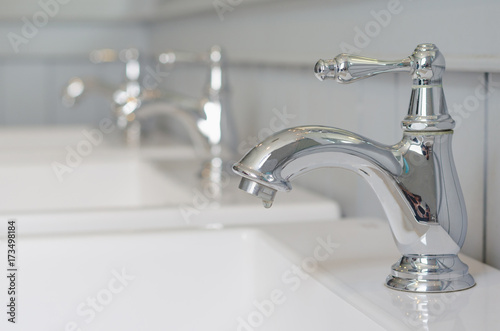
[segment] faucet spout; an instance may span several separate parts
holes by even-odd
[[[400,155],[389,146],[383,145],[345,130],[321,126],[303,126],[284,130],[271,136],[259,144],[242,158],[240,162],[234,165],[235,172],[254,181],[279,191],[291,191],[291,181],[295,178],[314,169],[328,167],[344,168],[363,173],[363,169],[368,166],[375,166],[394,176],[399,176],[402,171]]]
[[[274,200],[277,190],[270,187],[266,185],[261,184],[253,180],[246,178],[242,178],[239,187],[242,190],[257,197],[262,199],[263,204],[265,208],[270,208]]]

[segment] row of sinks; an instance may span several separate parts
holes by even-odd
[[[37,131],[38,149],[20,138],[17,146],[6,143],[31,132],[18,129],[0,132],[0,219],[16,218],[18,226],[18,319],[16,325],[0,320],[0,330],[177,330],[234,331],[317,330],[493,330],[499,323],[500,272],[477,261],[464,257],[479,285],[467,291],[444,294],[409,294],[388,289],[383,285],[390,266],[399,256],[386,221],[372,220],[340,219],[340,208],[334,201],[304,190],[294,189],[292,193],[279,195],[272,209],[264,209],[256,198],[237,190],[239,179],[229,174],[220,198],[204,194],[198,177],[199,163],[189,147],[174,145],[154,146],[133,150],[116,147],[111,139],[100,144],[61,182],[54,173],[53,162],[64,162],[68,146],[76,146],[81,139],[82,128],[57,128]],[[0,251],[5,249],[5,227],[0,225]],[[0,289],[8,289],[8,278],[0,277]]]

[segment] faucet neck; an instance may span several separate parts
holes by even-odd
[[[408,114],[402,122],[402,126],[405,131],[437,131],[452,130],[455,124],[448,112],[442,85],[442,76],[445,70],[445,58],[434,44],[427,43],[418,45],[410,57],[412,64],[412,69],[411,74],[413,82]]]
[[[438,84],[439,85],[413,85],[411,94],[409,107],[407,116],[402,120],[402,127],[404,131],[440,131],[451,130],[455,127],[455,123],[448,112],[442,85]]]

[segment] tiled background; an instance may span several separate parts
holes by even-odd
[[[464,252],[500,268],[500,226],[498,220],[500,213],[495,207],[500,200],[500,179],[497,173],[500,160],[500,149],[496,144],[500,137],[496,126],[500,124],[500,66],[499,22],[496,16],[500,11],[500,3],[492,0],[472,1],[344,1],[254,1],[243,1],[219,18],[213,6],[204,3],[202,12],[169,19],[139,20],[83,20],[72,22],[55,20],[42,29],[18,54],[14,53],[6,38],[0,39],[0,125],[24,125],[86,123],[94,124],[109,114],[109,101],[103,96],[89,97],[76,107],[67,110],[59,102],[63,83],[73,76],[94,76],[116,85],[123,79],[123,66],[119,64],[95,65],[89,63],[86,56],[91,49],[137,47],[145,54],[153,55],[167,49],[205,50],[215,43],[224,47],[228,61],[227,73],[232,99],[232,111],[240,141],[245,141],[270,125],[274,108],[296,116],[285,125],[319,124],[344,128],[387,144],[397,142],[401,136],[400,122],[407,110],[411,81],[406,74],[386,75],[344,86],[329,82],[318,82],[311,69],[318,58],[334,56],[340,52],[342,43],[355,45],[358,29],[370,29],[378,13],[394,8],[396,13],[385,19],[360,48],[360,54],[388,58],[402,58],[410,54],[416,45],[423,42],[435,42],[447,58],[448,70],[443,81],[449,109],[460,124],[456,131],[454,143],[455,158],[469,213],[469,229]],[[367,185],[353,174],[340,170],[321,170],[303,177],[300,182],[341,202],[346,216],[384,216],[377,198]],[[164,87],[198,96],[205,82],[204,72],[198,67],[180,65],[165,79]],[[19,20],[5,20],[0,25],[0,36],[21,29]],[[485,84],[490,87],[489,97],[472,104],[476,89],[483,91]],[[456,113],[460,104],[470,110]],[[154,63],[148,60],[143,63],[154,68]]]

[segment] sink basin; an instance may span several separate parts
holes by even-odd
[[[230,224],[249,224],[290,222],[306,220],[340,219],[340,208],[335,201],[303,189],[295,189],[292,193],[279,196],[280,203],[270,209],[264,209],[258,200],[238,189],[239,177],[227,174],[220,196],[215,196],[202,185],[199,177],[199,162],[173,161],[148,161],[140,157],[115,157],[97,158],[82,164],[60,182],[48,163],[20,163],[0,165],[0,182],[2,186],[0,193],[0,215],[5,218],[15,218],[22,221],[25,233],[52,234],[149,229],[193,227],[219,227]]]
[[[279,251],[274,240],[261,231],[243,228],[217,231],[212,230],[168,231],[98,235],[26,237],[19,241],[18,316],[16,326],[1,320],[2,330],[112,330],[129,331],[144,330],[209,331],[232,330],[248,331],[305,330],[384,330],[369,318],[311,277],[301,281],[290,273],[294,266]],[[6,278],[1,277],[0,288],[7,289]]]
[[[77,210],[145,207],[169,204],[174,205],[191,200],[191,194],[186,187],[155,170],[151,164],[134,158],[128,159],[110,159],[83,163],[71,173],[64,174],[61,182],[55,174],[54,170],[50,163],[39,164],[25,163],[0,166],[0,181],[2,188],[0,195],[0,213],[24,213]]]
[[[117,129],[105,133],[98,128],[75,125],[69,125],[61,126],[3,127],[0,131],[0,160],[8,160],[14,159],[29,161],[59,161],[64,163],[64,159],[68,152],[67,148],[77,150],[79,145],[90,142],[92,150],[91,155],[83,157],[85,160],[109,154],[128,154],[133,153],[150,157],[166,159],[194,159],[196,155],[193,147],[160,135],[160,137],[155,136],[146,140],[144,146],[136,150],[128,148],[124,144],[122,132]],[[112,124],[111,120],[105,123]]]
[[[399,256],[386,222],[380,220],[346,219],[341,221],[307,222],[288,224],[261,224],[251,228],[231,226],[220,229],[183,229],[128,231],[71,235],[27,235],[26,227],[19,221],[17,256],[17,321],[15,325],[0,320],[1,330],[175,330],[234,331],[373,330],[415,331],[420,330],[496,330],[499,324],[500,271],[463,256],[477,282],[474,288],[464,291],[447,293],[417,294],[392,290],[383,285],[390,266]],[[8,289],[7,277],[0,277],[0,288]],[[5,234],[0,239],[5,243]]]
[[[279,196],[279,203],[269,211],[259,207],[259,201],[237,189],[240,179],[228,167],[224,172],[225,179],[221,195],[213,195],[209,188],[202,185],[200,178],[201,161],[194,157],[192,149],[176,145],[154,145],[136,149],[120,147],[107,135],[100,144],[95,144],[88,154],[75,156],[80,142],[90,139],[83,133],[93,129],[78,127],[59,127],[50,129],[17,128],[0,131],[0,168],[0,215],[5,218],[12,217],[22,220],[25,233],[71,233],[143,229],[153,229],[191,226],[196,227],[216,227],[227,224],[252,224],[281,221],[291,222],[306,219],[312,220],[335,219],[340,218],[340,208],[335,201],[305,190],[295,189],[293,193]]]
[[[76,144],[81,140],[85,138],[82,133],[85,130],[92,130],[84,126],[55,126],[51,127],[43,126],[33,126],[19,127],[3,127],[0,131],[0,150],[14,150],[59,148],[63,148],[68,145],[72,145]]]

